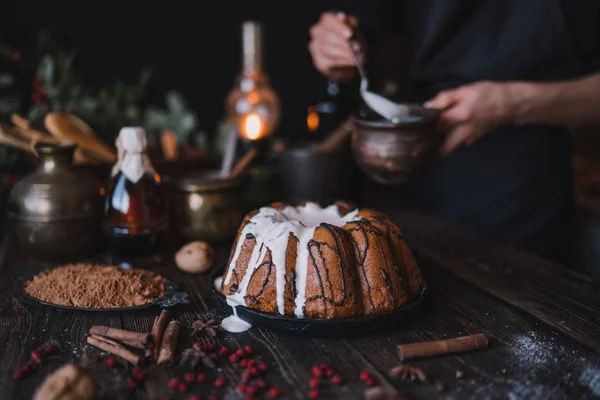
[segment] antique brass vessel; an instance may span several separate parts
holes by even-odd
[[[168,189],[171,231],[179,241],[203,240],[210,242],[221,242],[234,237],[246,211],[244,199],[248,180],[247,175],[223,179],[219,178],[218,171],[203,171],[196,173],[174,177],[165,176],[165,183]]]
[[[72,166],[73,155],[76,148],[76,144],[38,144],[35,148],[39,156],[40,162],[36,170],[16,184],[10,194],[7,208],[19,245],[42,259],[53,260],[63,260],[88,254],[99,248],[102,243],[102,234],[101,225],[103,213],[103,205],[104,187],[98,180],[88,173]]]

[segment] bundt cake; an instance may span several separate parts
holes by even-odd
[[[407,304],[420,295],[426,284],[401,232],[384,214],[372,210],[356,209],[345,203],[339,202],[325,208],[315,203],[307,202],[295,207],[280,202],[248,213],[240,228],[219,288],[231,306],[239,305],[269,313],[308,318],[349,318],[388,312]]]

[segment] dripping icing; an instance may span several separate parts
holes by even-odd
[[[301,206],[297,207],[288,206],[282,210],[263,206],[243,229],[240,238],[246,238],[252,235],[256,242],[251,254],[247,268],[236,292],[227,296],[227,303],[235,309],[235,305],[245,305],[244,297],[247,293],[248,286],[255,270],[260,266],[265,256],[270,249],[277,250],[271,252],[271,260],[276,269],[276,290],[277,310],[283,316],[285,312],[284,302],[285,282],[285,267],[286,251],[291,232],[297,239],[298,243],[296,269],[294,308],[295,315],[301,319],[304,315],[304,307],[306,300],[306,284],[310,245],[317,227],[323,223],[341,227],[347,223],[357,220],[358,209],[341,216],[336,205],[323,208],[314,203],[309,202]],[[229,284],[245,240],[239,239],[225,278],[225,284]]]

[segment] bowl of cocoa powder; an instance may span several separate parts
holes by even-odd
[[[126,269],[120,266],[84,264],[69,264],[40,272],[31,277],[21,277],[23,284],[23,293],[28,299],[42,304],[65,309],[97,311],[121,311],[149,307],[162,301],[176,291],[175,285],[159,275],[151,271],[139,269]]]

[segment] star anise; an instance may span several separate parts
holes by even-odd
[[[223,331],[219,321],[215,321],[214,319],[210,319],[206,321],[200,320],[195,321],[192,325],[193,330],[192,335],[197,334],[206,334],[211,337],[216,337],[219,332]]]
[[[390,370],[390,375],[394,377],[399,378],[406,381],[418,381],[423,383],[428,381],[427,377],[423,370],[419,368],[407,365],[400,365],[395,367]]]
[[[213,355],[208,355],[204,352],[196,348],[192,347],[193,348],[188,348],[182,351],[180,362],[180,365],[189,364],[194,370],[198,365],[202,361],[205,366],[209,368],[216,368],[216,366]]]

